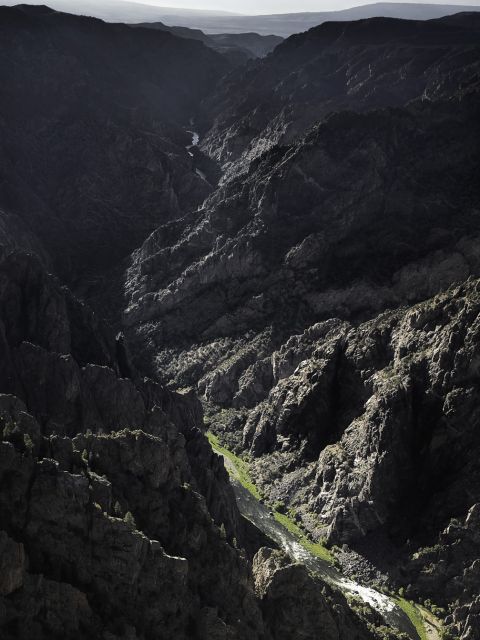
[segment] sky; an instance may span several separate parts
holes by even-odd
[[[211,9],[231,11],[243,14],[257,14],[282,13],[308,11],[322,11],[337,10],[367,4],[376,0],[248,0],[137,0],[135,1],[158,6],[164,6],[199,9]],[[413,2],[425,4],[458,4],[480,6],[480,0],[412,0]]]

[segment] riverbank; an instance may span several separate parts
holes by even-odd
[[[216,435],[210,432],[207,436],[214,451],[223,457],[235,491],[238,505],[241,513],[278,544],[295,560],[306,565],[308,569],[349,596],[357,597],[381,614],[390,627],[405,633],[415,640],[441,640],[441,625],[432,614],[416,604],[399,597],[386,595],[343,576],[339,570],[333,553],[325,547],[308,539],[300,528],[292,518],[264,504],[262,496],[250,477],[248,463],[223,446]]]
[[[217,436],[209,432],[207,436],[214,450],[224,457],[226,467],[229,474],[238,480],[244,488],[248,490],[255,499],[263,502],[263,497],[260,493],[250,477],[247,463],[239,457],[221,445]],[[295,521],[290,515],[281,512],[273,506],[271,512],[276,521],[293,535],[298,541],[308,552],[321,559],[335,566],[335,559],[330,550],[320,543],[311,541],[304,533]]]

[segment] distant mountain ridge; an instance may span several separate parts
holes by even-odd
[[[172,15],[180,16],[184,15],[202,17],[222,16],[235,15],[234,13],[218,10],[186,9],[167,7],[161,7],[145,3],[126,0],[79,0],[53,0],[49,3],[42,0],[32,0],[27,4],[32,5],[47,4],[55,10],[78,15],[86,15],[112,22],[137,22],[145,20],[159,20],[162,15]],[[5,0],[2,4],[8,6],[14,6],[20,4],[14,0]]]
[[[201,18],[191,20],[186,16],[181,17],[173,16],[165,17],[166,24],[172,24],[173,19],[178,24],[184,26],[195,26],[203,30],[207,33],[216,33],[220,31],[234,33],[241,31],[254,31],[262,35],[273,34],[285,37],[304,31],[328,21],[351,21],[376,17],[385,17],[416,20],[425,20],[438,18],[460,12],[480,11],[480,6],[407,3],[385,3],[368,4],[337,11],[263,15]]]
[[[225,79],[217,85],[215,94],[205,100],[204,111],[210,119],[215,116],[215,121],[201,142],[204,150],[224,166],[224,179],[248,169],[250,162],[276,144],[288,144],[332,111],[347,109],[364,110],[374,107],[393,106],[415,98],[433,99],[477,87],[478,49],[480,12],[429,21],[413,21],[379,17],[358,21],[325,23],[306,32],[293,35],[276,48],[272,55],[250,68],[236,70],[233,76]],[[242,87],[241,100],[235,88],[239,83]]]
[[[224,55],[235,65],[240,65],[253,58],[263,57],[269,53],[278,45],[283,41],[283,37],[272,35],[260,35],[254,32],[233,34],[212,34],[208,35],[199,29],[177,26],[169,26],[161,22],[147,23],[149,22],[131,26],[166,31],[183,38],[187,38],[201,41],[207,46]]]
[[[461,12],[480,11],[480,7],[475,5],[402,3],[388,2],[367,4],[337,11],[308,12],[262,15],[236,15],[228,12],[164,7],[120,0],[83,0],[79,3],[73,3],[68,0],[52,0],[48,3],[54,10],[93,16],[111,22],[141,23],[146,22],[161,22],[166,25],[199,29],[208,34],[256,32],[261,35],[273,35],[287,37],[295,33],[302,32],[328,21],[349,21],[374,17],[386,17],[421,20],[433,19]],[[5,0],[2,4],[13,6],[17,4],[16,0]],[[42,4],[45,0],[32,0],[31,4]]]

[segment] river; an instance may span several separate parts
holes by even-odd
[[[185,148],[189,149],[194,146],[198,146],[200,138],[199,139],[199,135],[197,132],[189,130],[186,132],[192,135],[192,140],[191,145],[189,145]]]
[[[185,147],[190,156],[193,157],[194,155],[190,150],[194,147],[198,146],[200,140],[199,133],[195,131],[191,130],[186,130],[192,137],[191,144]],[[205,173],[199,169],[195,167],[195,173],[203,180],[208,183],[207,177]]]
[[[240,483],[236,466],[229,458],[223,456],[226,468],[229,472],[240,513],[271,539],[294,560],[300,562],[306,566],[312,574],[318,575],[323,580],[344,593],[356,596],[376,610],[383,618],[387,626],[405,633],[414,640],[419,640],[419,636],[410,618],[397,603],[394,599],[372,588],[356,582],[346,577],[330,563],[316,556],[305,548],[290,531],[277,521],[269,508],[258,500]],[[216,452],[222,455],[221,451]]]

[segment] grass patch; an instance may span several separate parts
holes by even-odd
[[[290,516],[274,511],[274,518],[293,535],[297,538],[298,542],[308,551],[313,555],[331,564],[334,564],[334,557],[330,551],[325,546],[320,543],[315,543],[309,540],[294,520]]]
[[[427,635],[426,629],[424,624],[423,617],[418,607],[414,604],[401,597],[394,598],[395,599],[400,608],[404,611],[409,618],[415,628],[420,640],[428,640]]]
[[[221,445],[216,435],[210,432],[207,432],[207,437],[214,451],[228,459],[235,468],[234,474],[227,464],[227,471],[237,479],[242,485],[246,489],[258,500],[263,499],[257,488],[252,481],[249,473],[248,464],[239,457]]]
[[[211,432],[207,432],[208,439],[214,451],[228,459],[232,464],[234,471],[227,465],[227,471],[237,479],[257,500],[261,500],[262,496],[252,481],[249,472],[248,463],[221,445],[217,436]],[[302,531],[293,518],[274,509],[274,517],[281,525],[297,538],[298,542],[308,551],[313,555],[334,565],[334,557],[330,551],[320,543],[315,543],[309,540]]]

